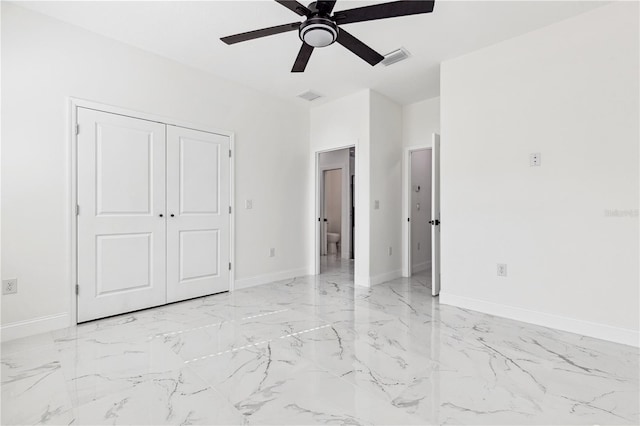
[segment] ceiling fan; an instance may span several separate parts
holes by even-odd
[[[336,1],[317,0],[311,3],[307,7],[294,0],[276,0],[276,2],[305,18],[302,22],[295,22],[233,35],[221,38],[223,42],[229,45],[281,33],[297,30],[303,43],[293,66],[291,72],[303,72],[315,47],[325,47],[337,42],[373,66],[383,60],[383,56],[343,29],[340,25],[352,23],[432,12],[434,7],[434,0],[397,1],[338,11],[332,14]]]

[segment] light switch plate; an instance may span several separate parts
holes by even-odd
[[[374,209],[379,209],[380,204],[379,200],[375,200],[374,203]]]
[[[497,264],[497,275],[502,277],[506,277],[507,275],[507,265],[505,264]]]

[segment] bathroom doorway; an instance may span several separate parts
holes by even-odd
[[[355,147],[339,149],[317,153],[318,215],[318,236],[317,240],[318,266],[317,270],[320,274],[332,270],[353,271],[355,223]]]

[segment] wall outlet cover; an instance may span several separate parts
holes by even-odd
[[[2,280],[2,293],[3,295],[8,294],[13,294],[17,293],[17,286],[18,284],[17,279],[14,278],[10,279]]]
[[[275,257],[275,248],[270,248],[269,253],[269,257]]]
[[[380,204],[379,200],[375,200],[374,203],[374,209],[379,209],[380,205]]]
[[[530,166],[533,167],[540,166],[541,164],[541,154],[539,153],[534,153],[530,154]]]
[[[246,200],[245,201],[245,209],[252,209],[252,200],[248,199]]]

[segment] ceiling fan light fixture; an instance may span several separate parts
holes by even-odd
[[[300,39],[305,43],[313,47],[325,47],[331,45],[336,41],[338,33],[338,27],[332,20],[324,18],[310,18],[301,24],[299,32]]]

